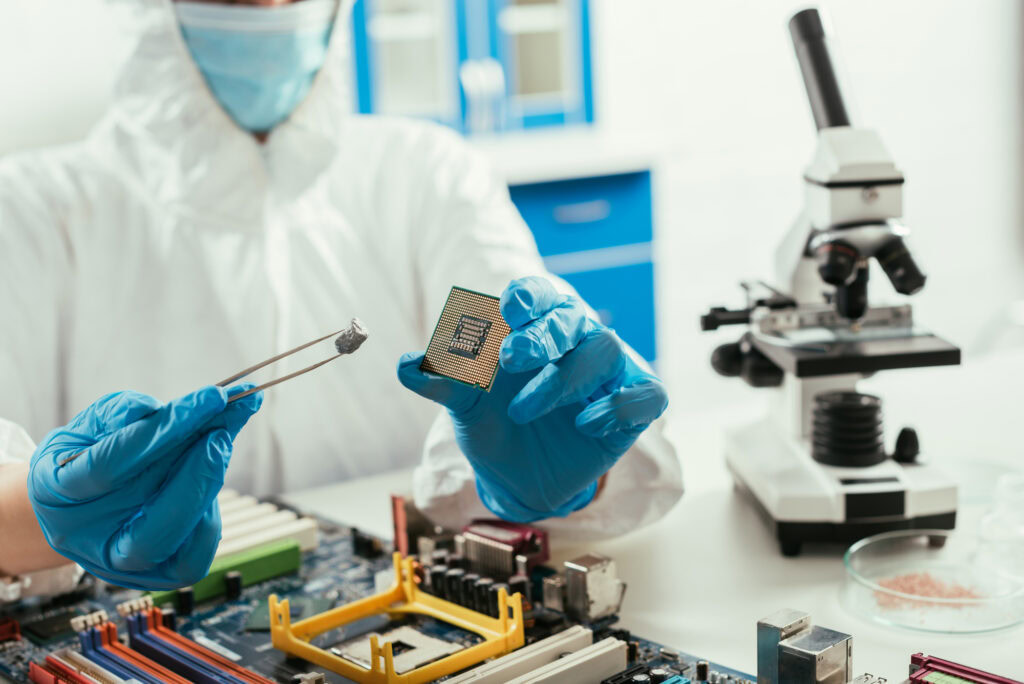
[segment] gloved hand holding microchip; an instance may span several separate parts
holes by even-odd
[[[535,276],[512,281],[500,297],[500,314],[512,330],[500,345],[500,365],[490,392],[420,369],[424,352],[405,354],[398,363],[398,377],[407,388],[448,408],[454,424],[457,442],[476,472],[478,493],[487,508],[503,519],[522,522],[567,515],[588,505],[596,493],[598,481],[665,409],[669,400],[661,380],[640,367],[631,357],[615,332],[590,318],[581,300],[558,293],[547,280]]]

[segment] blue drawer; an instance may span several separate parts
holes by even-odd
[[[514,186],[510,188],[511,197],[534,235],[541,255],[546,256],[627,244],[649,242],[652,237],[651,177],[648,171]]]
[[[653,263],[642,263],[613,268],[570,273],[562,275],[598,313],[603,323],[612,328],[645,359],[652,361],[656,358],[655,333],[655,315]]]

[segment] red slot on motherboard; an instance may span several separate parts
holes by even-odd
[[[931,656],[925,656],[922,652],[911,656],[911,671],[910,682],[930,682],[935,675],[944,675],[973,684],[1022,684],[1020,680],[1013,679],[985,672],[974,668]]]
[[[21,636],[20,627],[18,621],[11,618],[6,618],[4,619],[0,619],[0,643],[13,640],[20,640]]]
[[[48,660],[45,665],[40,665],[34,662],[30,664],[29,677],[34,684],[94,684],[94,680],[86,679],[78,674],[59,665],[59,663],[52,663]]]

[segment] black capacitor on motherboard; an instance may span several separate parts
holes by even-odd
[[[706,661],[697,661],[696,668],[695,677],[698,682],[704,682],[708,680],[709,674],[709,663]]]
[[[519,593],[522,595],[523,605],[524,611],[527,607],[527,604],[531,599],[529,591],[529,579],[524,575],[514,575],[507,581],[510,588],[510,594]]]
[[[232,570],[225,573],[224,577],[226,600],[236,600],[241,596],[242,588],[242,573],[236,570]]]
[[[460,603],[460,598],[462,591],[462,579],[466,572],[461,568],[449,568],[445,575],[445,585],[446,599],[454,603]]]
[[[475,602],[475,584],[480,578],[479,573],[466,573],[463,577],[461,582],[460,595],[458,603],[467,608],[473,609]]]
[[[172,631],[177,631],[176,618],[176,612],[174,608],[169,606],[165,606],[161,608],[162,623],[164,627]]]
[[[670,679],[673,675],[671,672],[664,668],[657,667],[659,668],[652,668],[649,673],[652,684],[660,684]]]
[[[487,608],[487,612],[490,616],[495,618],[499,617],[499,593],[502,588],[509,594],[509,585],[504,583],[495,583],[490,586],[488,603]]]
[[[490,614],[489,604],[490,598],[489,589],[494,585],[494,579],[487,577],[482,577],[476,581],[474,588],[474,610],[486,614]]]
[[[194,611],[195,603],[194,593],[192,587],[185,587],[178,590],[177,594],[178,604],[178,610],[182,616],[187,616],[189,615]]]
[[[651,684],[652,680],[649,674],[643,673],[638,673],[631,678],[630,681],[631,684]]]
[[[428,571],[428,591],[432,594],[440,598],[446,598],[445,576],[450,567],[441,564],[437,564],[430,567]]]

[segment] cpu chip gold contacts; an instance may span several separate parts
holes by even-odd
[[[511,331],[501,314],[499,298],[458,287],[452,287],[420,366],[421,370],[443,376],[490,392],[498,368],[501,343]]]

